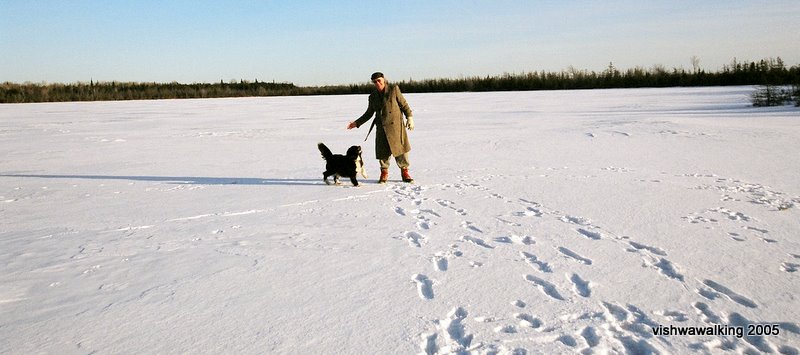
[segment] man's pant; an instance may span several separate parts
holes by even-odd
[[[410,165],[408,157],[408,153],[404,153],[404,154],[394,157],[397,164],[401,169],[407,169]],[[381,169],[388,169],[390,165],[391,156],[384,159],[379,159]]]

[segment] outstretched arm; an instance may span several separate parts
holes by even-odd
[[[368,106],[364,114],[357,119],[357,120],[349,122],[347,126],[348,130],[359,127],[363,124],[373,116],[375,112],[371,105],[368,102]]]

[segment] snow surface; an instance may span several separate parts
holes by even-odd
[[[729,87],[535,92],[406,94],[416,118],[416,130],[410,133],[413,185],[402,183],[394,166],[388,185],[375,184],[380,171],[374,157],[374,134],[364,143],[367,127],[347,132],[345,125],[365,110],[367,95],[0,105],[0,353],[374,353],[608,353],[765,352],[797,354],[800,347],[800,154],[800,111],[795,107],[751,108],[748,101],[753,87]],[[336,154],[362,143],[369,176],[360,187],[324,185],[317,142],[325,142]],[[729,327],[777,323],[780,335],[758,337],[729,335],[655,336],[653,327],[707,327],[719,324]]]

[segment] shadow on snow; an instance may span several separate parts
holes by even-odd
[[[78,179],[101,180],[121,180],[140,181],[161,182],[169,184],[208,185],[313,185],[326,185],[321,179],[294,179],[290,178],[284,179],[252,178],[218,177],[183,177],[161,176],[120,176],[98,175],[50,175],[28,174],[0,174],[0,177],[33,178],[54,179]]]

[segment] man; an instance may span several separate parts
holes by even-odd
[[[415,182],[408,171],[410,165],[408,154],[411,148],[406,129],[413,130],[414,126],[412,111],[403,96],[398,85],[389,85],[382,73],[376,72],[370,77],[376,89],[369,95],[367,110],[361,117],[354,121],[349,122],[347,129],[358,128],[369,120],[374,113],[375,117],[368,133],[376,126],[376,143],[375,147],[376,157],[380,161],[381,172],[379,183],[385,183],[388,179],[390,158],[393,156],[401,170],[402,181],[409,183]],[[403,124],[403,114],[407,120]]]

